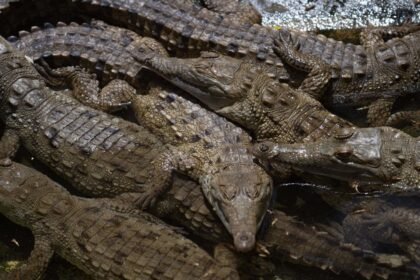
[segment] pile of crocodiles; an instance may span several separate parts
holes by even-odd
[[[282,268],[286,263],[303,274],[291,273],[296,279],[420,279],[420,141],[418,137],[420,124],[420,25],[406,23],[400,26],[370,27],[360,32],[360,46],[320,35],[282,28],[278,31],[261,25],[261,15],[248,1],[228,0],[5,0],[0,5],[0,114],[2,135],[0,141],[0,212],[18,233],[20,227],[29,228],[34,240],[23,260],[15,267],[0,267],[0,279],[65,279],[61,271],[51,272],[51,259],[59,258],[78,269],[70,279],[282,279]],[[32,238],[25,232],[14,236],[13,244]],[[1,238],[0,242],[9,244],[9,251],[20,249]]]

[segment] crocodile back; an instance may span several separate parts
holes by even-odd
[[[11,166],[0,168],[1,181],[0,194],[0,210],[10,219],[34,231],[35,238],[46,238],[56,253],[88,274],[100,279],[237,279],[237,273],[229,268],[220,266],[204,251],[195,244],[174,231],[165,224],[152,216],[143,212],[121,213],[110,209],[100,200],[86,199],[70,195],[64,188],[56,184],[43,175],[34,170],[14,162]]]
[[[26,149],[34,156],[50,167],[57,173],[72,182],[75,187],[91,195],[113,196],[118,193],[129,191],[140,191],[149,175],[150,169],[150,162],[165,149],[157,139],[145,129],[137,125],[82,105],[64,93],[53,91],[47,88],[27,58],[16,52],[3,54],[0,61],[0,78],[1,82],[0,89],[2,95],[0,107],[1,111],[0,115],[8,128],[14,130],[20,137]]]
[[[361,45],[357,45],[350,43],[346,43],[329,38],[323,35],[318,35],[306,32],[288,31],[283,31],[290,33],[290,39],[289,43],[298,47],[299,51],[318,57],[325,61],[327,64],[332,66],[332,77],[336,79],[351,77],[354,75],[363,75],[367,73],[367,59],[366,50]]]
[[[160,134],[164,142],[175,144],[195,143],[208,149],[217,149],[223,146],[237,144],[250,145],[251,139],[249,135],[243,130],[225,119],[210,111],[182,97],[173,87],[167,86],[160,86],[155,82],[146,96],[139,96],[135,103],[138,121],[145,124],[151,122],[150,128],[155,127],[154,132]],[[157,125],[154,121],[157,115],[161,115],[169,125],[166,127],[156,129]],[[163,122],[161,119],[155,122]]]
[[[40,58],[53,58],[53,61],[57,67],[70,64],[79,64],[95,73],[102,81],[108,81],[118,78],[126,80],[131,84],[140,87],[138,74],[143,66],[130,55],[129,50],[136,48],[136,42],[142,38],[135,33],[128,30],[103,24],[102,22],[95,21],[89,25],[79,25],[75,23],[68,25],[59,22],[57,27],[47,24],[41,28],[39,27],[33,27],[30,33],[24,31],[20,32],[19,37],[11,36],[9,40],[14,47],[36,60]]]

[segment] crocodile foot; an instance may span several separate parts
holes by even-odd
[[[147,191],[143,193],[139,193],[137,197],[134,202],[137,207],[143,210],[154,206],[156,202],[157,198],[159,194],[156,190],[147,190]]]

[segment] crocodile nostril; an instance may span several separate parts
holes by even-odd
[[[240,252],[248,252],[252,250],[254,248],[255,244],[255,234],[249,231],[244,231],[242,232],[237,233],[239,234],[234,235],[234,240],[235,248]]]
[[[248,241],[249,239],[249,237],[245,235],[241,235],[243,236],[240,236],[240,240],[244,242]]]

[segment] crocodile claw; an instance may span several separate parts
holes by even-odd
[[[146,209],[150,208],[154,206],[156,202],[158,194],[157,195],[156,191],[149,190],[141,194],[140,192],[137,196],[137,197],[134,202],[137,207],[143,210]]]

